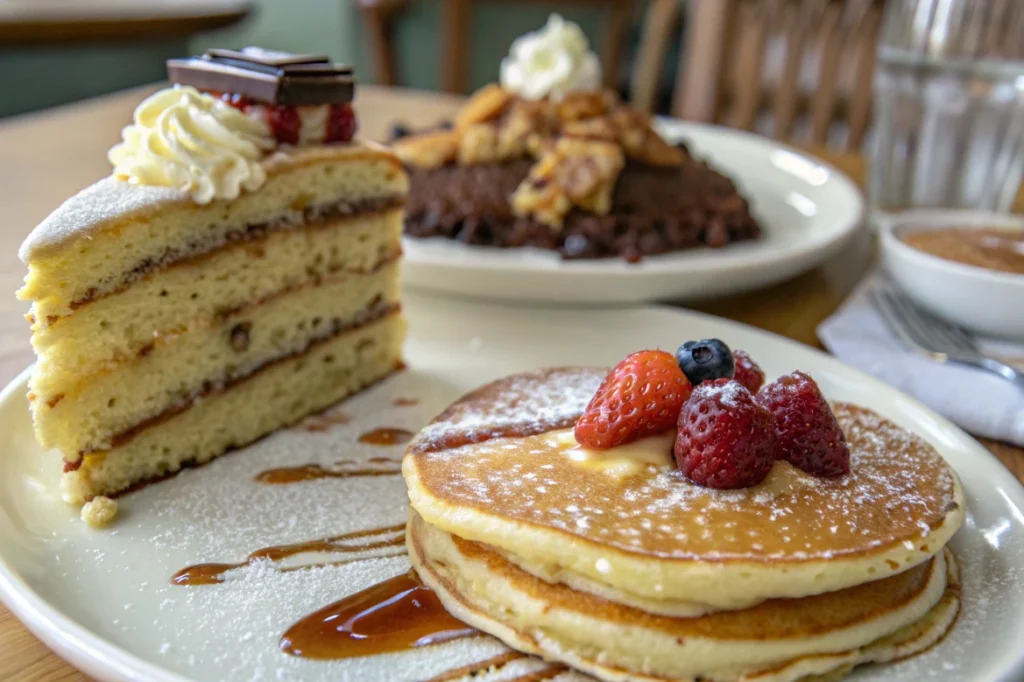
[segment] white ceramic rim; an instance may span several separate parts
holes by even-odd
[[[453,249],[474,249],[491,256],[486,263],[487,269],[508,272],[550,271],[555,267],[568,273],[603,274],[614,270],[614,277],[645,277],[655,274],[695,273],[702,274],[740,270],[759,265],[768,254],[777,262],[799,261],[817,253],[823,253],[845,242],[862,222],[865,215],[864,194],[851,178],[831,164],[798,148],[749,132],[728,128],[724,126],[686,121],[667,117],[657,117],[659,129],[671,131],[665,136],[681,140],[687,131],[694,131],[698,134],[739,138],[768,154],[784,152],[804,166],[807,173],[827,172],[827,182],[835,182],[850,197],[852,210],[840,228],[822,238],[808,240],[787,251],[767,254],[754,248],[748,253],[730,252],[728,248],[701,252],[702,258],[682,263],[672,259],[673,255],[687,254],[691,251],[670,252],[646,257],[627,268],[618,268],[622,264],[619,258],[563,260],[549,250],[530,247],[499,249],[471,246],[434,237],[413,241],[450,242]],[[416,265],[478,271],[480,263],[467,259],[455,259],[438,249],[437,253],[414,252]],[[525,259],[517,256],[521,253],[533,254],[536,258]],[[508,254],[510,258],[501,258],[495,253]]]
[[[906,211],[893,216],[880,215],[877,220],[884,248],[890,250],[907,261],[920,268],[927,268],[945,275],[984,284],[1024,289],[1024,274],[1005,273],[953,261],[913,248],[900,239],[896,233],[905,229],[934,230],[951,227],[959,227],[979,229],[987,227],[1024,229],[1024,216],[983,211],[965,210],[938,210],[922,209]]]
[[[11,569],[4,557],[0,554],[0,596],[6,606],[22,624],[56,654],[79,670],[93,677],[128,682],[142,680],[157,682],[195,682],[190,679],[156,666],[125,651],[72,620],[45,600]],[[0,392],[0,404],[6,403],[24,390],[33,367],[29,366]]]

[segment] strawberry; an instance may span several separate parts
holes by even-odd
[[[744,350],[737,350],[733,352],[735,368],[733,378],[744,386],[753,394],[759,390],[763,384],[765,379],[765,374],[761,368],[752,359]]]
[[[268,109],[268,121],[272,134],[279,143],[283,144],[298,145],[301,126],[301,120],[297,110],[293,107],[278,105]]]
[[[810,376],[798,371],[781,377],[761,388],[756,397],[757,402],[770,412],[774,420],[777,443],[777,458],[782,459],[813,475],[825,477],[837,476],[850,471],[850,453],[843,434],[831,409],[816,383]]]
[[[331,104],[329,108],[329,114],[327,122],[325,139],[325,143],[342,142],[348,142],[353,138],[357,127],[355,116],[351,106],[347,104]]]
[[[756,403],[752,394],[738,381],[727,379],[718,379],[698,385],[681,410],[678,421],[678,433],[674,448],[675,460],[680,471],[694,483],[711,488],[729,489],[753,486],[763,481],[774,464],[775,438],[771,416],[766,409]]]
[[[657,350],[646,350],[631,354],[614,367],[601,384],[574,428],[575,439],[584,446],[596,449],[609,449],[651,435],[673,429],[683,404],[690,395],[692,387],[671,353]]]

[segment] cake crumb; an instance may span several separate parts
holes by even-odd
[[[102,496],[97,496],[83,506],[81,512],[81,519],[88,525],[93,528],[103,528],[110,524],[116,516],[118,511],[118,505],[116,501],[108,497]]]

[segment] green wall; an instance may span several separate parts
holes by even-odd
[[[201,52],[208,47],[239,47],[253,44],[287,51],[326,54],[337,61],[353,64],[363,82],[371,82],[372,65],[362,32],[362,22],[355,0],[257,0],[253,15],[236,26],[194,37],[190,43],[135,44],[49,49],[0,50],[0,116],[20,113],[159,80],[165,77],[164,61],[171,57]],[[601,41],[602,10],[566,7],[557,3],[549,5],[493,2],[475,5],[471,36],[470,83],[473,88],[497,79],[499,62],[516,36],[542,26],[550,12],[557,11],[580,24],[597,47]],[[403,85],[434,90],[440,86],[441,43],[439,6],[435,0],[418,0],[402,15],[397,31],[399,77]]]
[[[49,49],[0,50],[0,117],[56,105],[162,79],[165,75],[164,63],[169,58],[188,50],[185,41],[167,43]]]

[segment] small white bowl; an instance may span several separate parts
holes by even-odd
[[[990,227],[1024,231],[1024,216],[977,211],[947,210],[915,210],[878,218],[884,267],[907,294],[924,307],[940,317],[981,333],[1024,341],[1024,274],[1005,273],[960,263],[938,257],[909,246],[900,237],[904,232],[955,227],[976,228]]]

